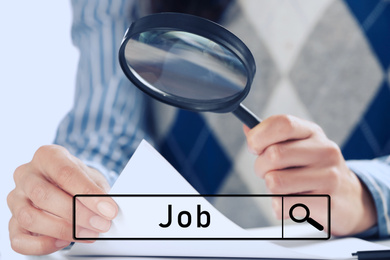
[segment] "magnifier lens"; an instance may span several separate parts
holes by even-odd
[[[223,46],[211,40],[192,33],[180,31],[160,29],[153,29],[133,35],[127,43],[124,54],[127,65],[130,70],[137,79],[145,85],[157,92],[163,95],[167,95],[196,101],[197,102],[230,99],[241,94],[244,90],[247,84],[248,74],[244,65],[232,52]]]
[[[254,58],[250,51],[241,40],[220,25],[199,17],[185,14],[171,13],[161,13],[143,17],[132,23],[125,35],[119,51],[119,59],[121,67],[128,78],[140,89],[152,97],[164,103],[183,109],[199,112],[232,113],[245,124],[252,129],[261,120],[241,103],[249,92],[256,69]]]

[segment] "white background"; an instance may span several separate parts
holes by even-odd
[[[41,0],[37,1],[21,0],[0,0],[0,141],[0,172],[1,176],[0,203],[0,209],[1,259],[15,259],[22,258],[12,252],[9,245],[8,230],[8,221],[10,217],[10,213],[6,203],[6,196],[14,187],[12,176],[15,168],[20,165],[30,161],[36,149],[42,145],[52,143],[55,135],[57,125],[71,107],[73,102],[75,76],[78,57],[78,53],[72,44],[70,34],[72,13],[71,15],[70,1]]]

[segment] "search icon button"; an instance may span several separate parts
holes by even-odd
[[[301,223],[306,221],[320,231],[324,230],[324,227],[319,223],[310,217],[310,212],[309,208],[305,205],[301,203],[297,203],[292,206],[289,211],[289,215],[290,217],[294,222]],[[301,219],[294,217],[293,212],[296,207],[302,207],[306,212],[306,216]]]

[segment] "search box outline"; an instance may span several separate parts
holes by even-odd
[[[327,240],[331,238],[331,223],[330,219],[331,213],[331,197],[327,194],[295,194],[297,195],[289,194],[77,194],[73,196],[72,205],[73,214],[72,233],[74,239],[77,240]],[[327,237],[290,237],[288,238],[284,237],[284,222],[283,217],[281,223],[281,237],[242,237],[238,238],[232,237],[195,237],[191,238],[187,237],[165,237],[167,238],[145,237],[96,237],[92,238],[85,237],[81,238],[76,236],[76,214],[75,210],[76,200],[79,197],[270,197],[268,198],[277,197],[282,198],[282,217],[284,212],[284,197],[325,197],[327,200],[328,210],[327,208],[328,224]]]

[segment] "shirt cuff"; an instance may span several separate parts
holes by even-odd
[[[107,169],[107,168],[100,164],[96,162],[87,160],[82,160],[84,164],[85,164],[89,167],[93,168],[99,171],[106,179],[111,187],[112,187],[118,177],[119,174],[113,171]]]
[[[370,229],[357,235],[358,237],[373,238],[375,235],[380,238],[387,237],[390,235],[389,203],[390,201],[390,166],[382,162],[375,160],[358,160],[354,161],[347,161],[348,166],[366,186],[374,201],[377,214],[377,225]]]

